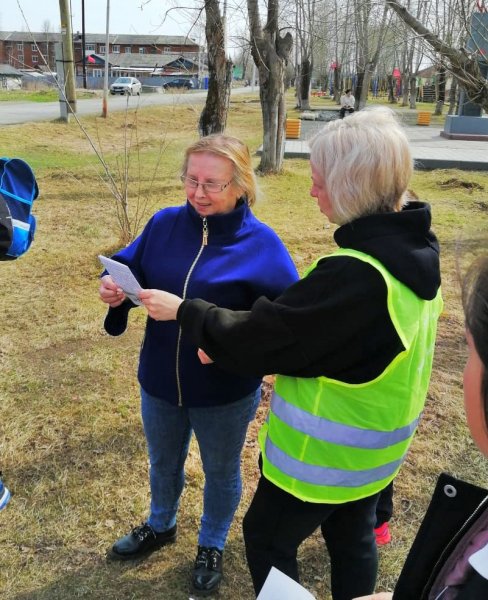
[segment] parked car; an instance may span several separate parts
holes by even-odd
[[[110,85],[110,93],[113,95],[117,94],[140,95],[142,86],[141,82],[137,79],[133,77],[120,77]]]
[[[195,89],[195,84],[191,79],[183,78],[176,78],[162,85],[164,89],[174,88]]]

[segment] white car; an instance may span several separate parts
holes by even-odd
[[[110,93],[113,95],[117,94],[140,95],[142,86],[141,82],[137,79],[133,77],[119,77],[115,82],[110,85]]]

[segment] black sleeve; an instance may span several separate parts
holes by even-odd
[[[127,299],[119,306],[115,308],[109,307],[107,314],[104,321],[104,327],[107,333],[112,336],[118,336],[124,333],[127,327],[129,310],[137,306],[131,301]]]
[[[368,381],[380,374],[403,347],[389,316],[387,305],[387,290],[383,277],[375,268],[360,260],[348,257],[335,257],[322,260],[308,276],[290,287],[272,303],[264,297],[257,300],[250,311],[237,312],[219,308],[202,300],[183,301],[178,312],[178,320],[184,332],[222,368],[244,375],[261,375],[275,373],[305,377],[325,376],[352,383]]]

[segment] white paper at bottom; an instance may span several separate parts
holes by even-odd
[[[299,584],[295,581],[274,567],[272,567],[264,584],[256,600],[315,600],[314,596]]]

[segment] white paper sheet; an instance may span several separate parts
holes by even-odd
[[[273,566],[256,600],[315,600],[314,596],[299,584],[289,577],[274,567]]]
[[[99,259],[114,281],[124,292],[129,299],[135,304],[142,305],[142,303],[138,297],[138,293],[142,288],[128,266],[105,256],[99,255]]]

